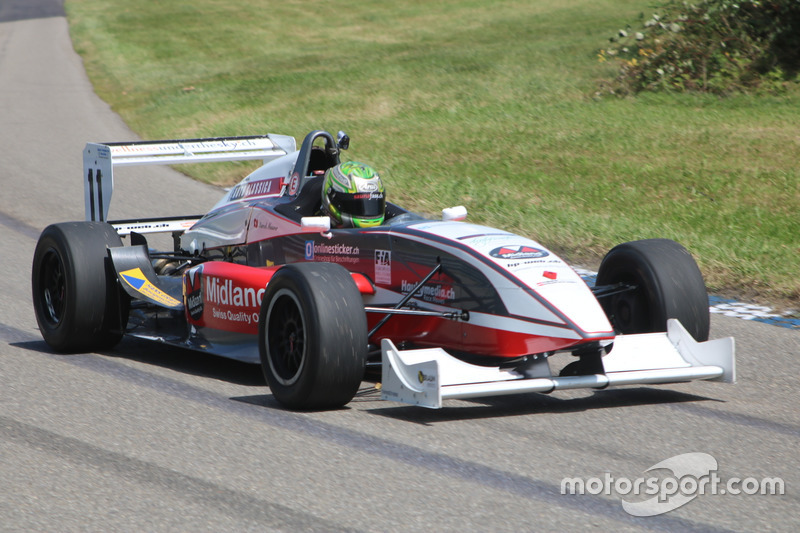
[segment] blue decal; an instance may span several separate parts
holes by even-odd
[[[123,273],[122,275],[125,280],[136,290],[140,290],[145,283],[146,280],[135,276],[127,275]]]

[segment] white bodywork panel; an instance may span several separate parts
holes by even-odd
[[[531,297],[505,275],[489,267],[482,268],[456,248],[450,246],[448,251],[481,269],[502,299],[510,315],[522,316],[553,323],[564,323],[563,319],[554,313],[554,308],[573,321],[576,327],[589,334],[608,333],[612,331],[608,318],[585,282],[576,271],[558,256],[536,241],[502,230],[464,222],[427,221],[409,226],[417,230],[430,233],[432,237],[446,237],[471,248],[537,293],[540,298],[539,302],[532,303]],[[563,336],[563,333],[553,332],[553,336]]]

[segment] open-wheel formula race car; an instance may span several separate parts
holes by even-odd
[[[335,229],[320,211],[322,174],[338,163],[350,140],[346,135],[313,130],[297,149],[295,138],[281,135],[125,143],[87,144],[84,153],[85,221],[51,224],[40,234],[32,267],[33,304],[44,341],[59,352],[106,350],[128,335],[260,364],[276,401],[293,409],[322,409],[346,405],[357,392],[368,367],[381,365],[382,398],[438,409],[445,399],[633,384],[673,383],[699,379],[734,382],[734,344],[731,338],[709,341],[708,297],[702,277],[691,255],[680,244],[659,238],[616,245],[604,258],[592,288],[571,267],[536,241],[506,231],[464,222],[464,207],[443,209],[441,220],[422,217],[387,201],[383,225],[365,228]],[[205,215],[107,221],[115,166],[170,164],[259,159],[264,163],[234,187]],[[160,232],[173,235],[173,250],[151,250],[146,236]],[[558,353],[575,359],[554,376],[549,360]]]

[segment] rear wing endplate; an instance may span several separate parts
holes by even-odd
[[[85,220],[90,221],[107,221],[109,207],[114,186],[113,171],[115,167],[139,165],[163,165],[252,160],[261,160],[265,163],[296,150],[296,140],[290,136],[270,134],[261,136],[230,137],[155,141],[145,141],[126,143],[87,143],[83,155],[83,177],[85,193]],[[114,224],[118,231],[148,233],[173,231],[177,228],[184,228],[199,217],[173,217],[122,222],[136,222],[132,224]]]

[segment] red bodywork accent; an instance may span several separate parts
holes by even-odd
[[[262,300],[267,284],[279,267],[270,267],[256,268],[228,262],[215,261],[202,264],[193,274],[187,273],[184,277],[184,296],[187,312],[187,321],[199,328],[211,328],[224,331],[258,335],[258,321]],[[190,301],[193,295],[197,298],[198,292],[202,302],[200,309]]]
[[[283,266],[255,267],[220,261],[203,263],[193,274],[188,273],[184,275],[184,302],[189,323],[200,328],[212,328],[217,330],[254,335],[258,335],[258,323],[262,300],[268,284],[274,274]],[[362,294],[375,294],[374,286],[364,274],[351,273],[354,282]],[[201,299],[203,305],[199,307],[189,301],[193,296]]]
[[[255,267],[220,261],[206,262],[191,273],[184,274],[184,301],[189,323],[199,328],[206,328],[240,334],[257,335],[262,300],[272,276],[283,266]],[[409,342],[419,346],[452,348],[460,351],[489,356],[509,358],[570,348],[584,341],[578,339],[533,335],[474,325],[466,322],[433,316],[417,316],[395,315],[390,318],[369,341],[379,346],[381,339],[388,338],[396,343]],[[361,294],[368,295],[375,294],[375,287],[370,278],[361,273],[351,272],[351,276]],[[370,330],[384,315],[378,313],[367,313],[367,319]]]
[[[370,295],[375,294],[375,287],[371,280],[366,276],[362,274],[354,272],[350,272],[351,276],[361,294]]]
[[[531,354],[567,349],[585,341],[580,339],[543,336],[485,327],[438,317],[427,317],[395,315],[369,340],[378,346],[383,338],[387,338],[396,343],[404,341],[426,347],[439,347],[456,349],[460,351],[482,355],[506,358],[513,358]],[[371,329],[384,315],[377,313],[368,313],[368,325]],[[613,334],[596,340],[613,339]]]

